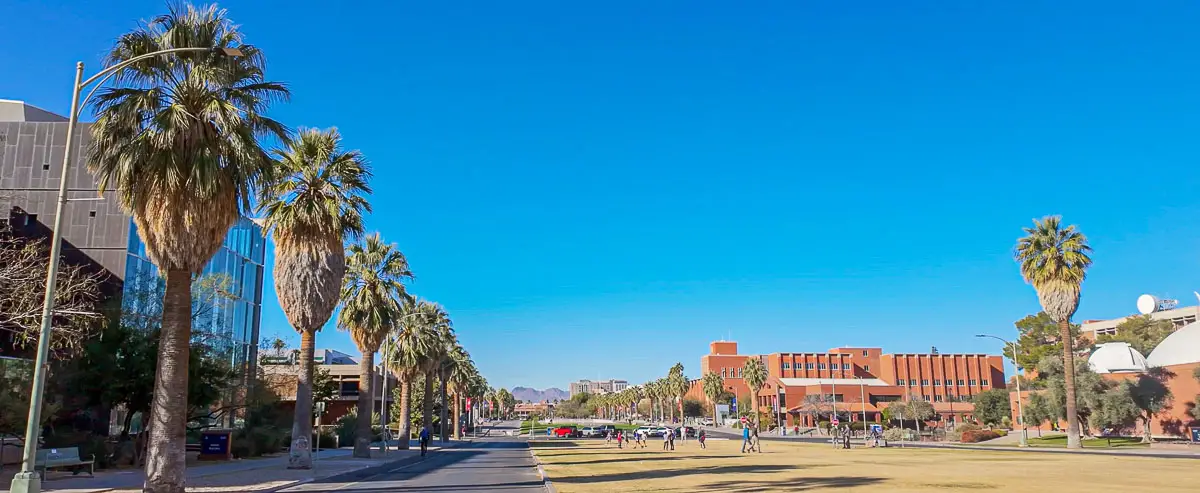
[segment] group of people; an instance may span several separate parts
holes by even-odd
[[[624,430],[609,431],[606,435],[606,443],[610,443],[615,440],[618,448],[623,448],[624,443],[628,442],[631,448],[646,448],[647,440],[648,436],[646,431],[639,429],[632,432],[632,437],[629,437]],[[663,435],[663,446],[662,450],[675,450],[675,446],[676,430],[669,428]],[[704,430],[700,430],[698,436],[698,441],[702,449],[706,447],[706,434]]]
[[[743,434],[742,453],[753,452],[757,451],[761,453],[761,448],[759,441],[758,426],[748,423],[742,429]]]

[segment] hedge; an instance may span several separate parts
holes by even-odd
[[[961,437],[961,443],[976,443],[993,439],[998,438],[1002,435],[996,431],[988,430],[971,430],[962,432]]]

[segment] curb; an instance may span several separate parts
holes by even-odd
[[[544,487],[548,493],[557,493],[556,489],[545,472],[543,465],[534,452],[532,446],[528,449],[536,465],[539,474],[543,482]]]

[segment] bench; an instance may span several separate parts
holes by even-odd
[[[94,458],[87,460],[81,459],[78,447],[61,448],[39,449],[35,459],[35,470],[40,469],[44,479],[48,469],[59,468],[72,468],[72,475],[76,475],[83,470],[83,466],[87,466],[89,471],[89,476],[94,477]]]

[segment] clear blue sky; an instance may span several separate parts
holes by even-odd
[[[1083,228],[1096,250],[1077,320],[1131,314],[1137,294],[1152,292],[1193,304],[1200,257],[1199,189],[1200,77],[1196,60],[1200,6],[1194,2],[855,2],[591,2],[381,2],[355,7],[295,0],[224,2],[251,42],[266,50],[269,77],[290,83],[294,98],[272,114],[292,126],[335,126],[375,163],[375,213],[367,224],[401,246],[418,276],[413,292],[446,305],[465,344],[494,385],[564,386],[574,378],[616,377],[638,382],[663,374],[677,360],[694,376],[709,341],[731,335],[745,352],[818,351],[840,345],[879,345],[887,351],[998,352],[993,342],[970,337],[977,332],[1013,335],[1012,321],[1039,309],[1034,292],[1020,278],[1010,250],[1030,219],[1055,212]],[[66,112],[74,60],[93,67],[115,37],[165,9],[160,1],[50,2],[8,1],[0,25],[9,43],[0,53],[0,96]],[[292,333],[268,286],[262,336]],[[318,337],[319,346],[353,350],[348,337],[330,327]]]

